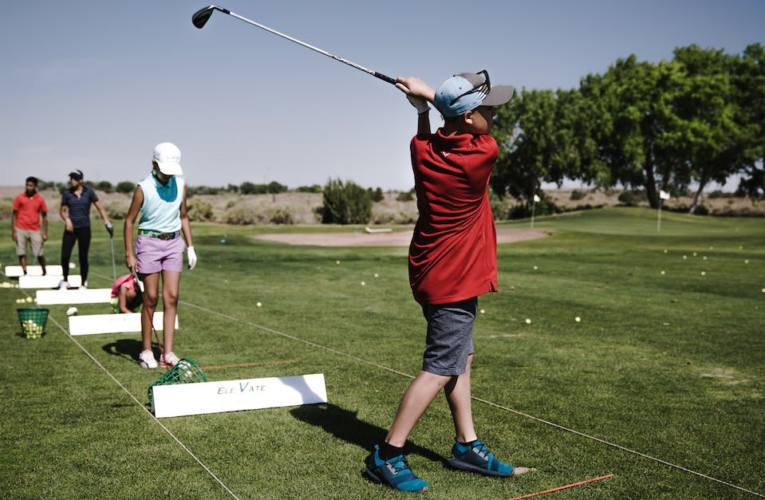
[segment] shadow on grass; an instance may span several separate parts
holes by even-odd
[[[139,362],[139,355],[142,350],[142,341],[135,339],[122,339],[106,344],[101,349],[108,354],[117,356],[130,361],[137,363]],[[159,359],[160,353],[159,347],[156,343],[152,343],[152,349],[156,360]]]
[[[296,408],[290,412],[294,417],[301,421],[321,428],[334,436],[371,451],[375,444],[383,443],[387,430],[360,420],[357,416],[357,412],[350,411],[331,404],[324,405],[309,405]],[[406,442],[405,454],[416,454],[446,466],[446,461],[444,457],[426,448]]]

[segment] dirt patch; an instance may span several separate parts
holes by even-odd
[[[364,232],[346,233],[303,233],[269,234],[254,236],[255,239],[274,242],[285,243],[293,245],[309,245],[331,247],[408,247],[412,237],[412,230],[368,234]],[[525,229],[510,229],[505,228],[497,230],[497,244],[511,243],[545,237],[549,234],[543,230]]]

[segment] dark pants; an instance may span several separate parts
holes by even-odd
[[[63,270],[64,281],[68,279],[69,271],[69,263],[72,251],[77,240],[78,245],[78,249],[81,279],[84,285],[87,280],[89,267],[88,266],[88,255],[91,238],[91,231],[90,227],[84,227],[80,228],[75,228],[72,233],[65,231],[63,236],[61,258],[61,263]]]

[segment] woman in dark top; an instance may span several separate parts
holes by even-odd
[[[113,236],[113,227],[105,210],[99,200],[94,190],[84,186],[84,175],[79,169],[69,174],[71,187],[62,193],[60,214],[66,225],[62,243],[61,260],[63,271],[63,279],[59,284],[59,289],[68,289],[69,260],[76,240],[78,247],[82,288],[87,288],[88,264],[88,255],[91,237],[90,222],[90,205],[94,203],[102,218],[108,232]]]

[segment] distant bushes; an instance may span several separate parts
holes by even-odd
[[[127,212],[129,208],[129,203],[123,201],[119,201],[115,200],[113,201],[108,201],[103,204],[105,210],[110,219],[117,220],[121,220],[125,219]]]
[[[295,224],[292,208],[286,205],[275,205],[263,207],[259,207],[244,203],[239,203],[228,210],[224,215],[222,219],[223,223],[238,225],[269,224]]]
[[[12,200],[8,199],[0,200],[0,220],[11,219],[12,215],[12,211],[13,205]]]
[[[214,220],[214,213],[212,204],[206,201],[197,199],[190,202],[189,201],[187,213],[190,221],[205,222]]]
[[[583,199],[586,198],[587,194],[586,192],[579,190],[573,190],[570,196],[570,200],[574,201],[578,201]]]
[[[330,179],[324,187],[323,192],[323,203],[321,207],[321,223],[350,224],[366,224],[371,219],[373,202],[369,192],[351,181],[344,183],[339,179],[335,180]]]
[[[129,194],[134,192],[137,186],[133,182],[127,181],[121,181],[116,185],[115,190],[116,192],[125,194]]]

